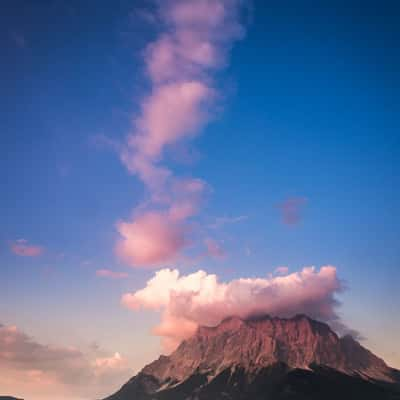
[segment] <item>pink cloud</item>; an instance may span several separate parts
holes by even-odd
[[[120,157],[126,168],[140,178],[149,192],[149,201],[137,208],[134,218],[118,222],[117,227],[120,237],[116,246],[116,254],[131,266],[156,266],[175,259],[191,241],[186,237],[191,231],[190,219],[196,216],[203,199],[208,192],[206,183],[199,179],[179,178],[165,164],[166,151],[183,144],[197,135],[202,127],[214,116],[214,105],[220,95],[213,80],[213,72],[225,65],[228,52],[233,41],[241,37],[243,30],[238,21],[239,0],[169,0],[158,3],[158,19],[164,28],[154,42],[149,43],[144,52],[145,71],[151,83],[151,92],[140,101],[138,115],[132,118],[133,124],[125,144],[119,148]]]
[[[176,1],[171,7],[166,10],[168,14],[168,19],[175,22],[177,24],[195,26],[217,27],[225,17],[227,12],[228,1],[208,1],[210,0],[196,2],[192,1],[187,2],[180,0],[182,1]]]
[[[204,240],[204,241],[207,251],[207,255],[216,258],[224,258],[226,255],[226,253],[219,243],[212,239],[208,238]]]
[[[117,352],[110,356],[101,349],[85,352],[73,347],[48,345],[40,343],[15,326],[7,326],[0,324],[0,386],[4,392],[8,391],[25,398],[33,397],[38,398],[58,398],[62,399],[79,398],[102,398],[107,394],[117,389],[123,380],[128,378],[132,373],[128,367],[125,359]]]
[[[116,254],[129,265],[136,267],[151,266],[156,266],[164,262],[173,261],[177,256],[179,252],[186,244],[185,233],[185,227],[175,220],[174,220],[167,214],[150,211],[140,215],[130,222],[118,222],[117,229],[121,237],[116,246]]]
[[[301,215],[304,208],[307,203],[307,199],[303,197],[293,197],[285,200],[279,207],[281,211],[282,215],[282,220],[284,224],[291,225],[295,225],[299,223],[301,219],[302,215]]]
[[[197,214],[205,195],[206,195],[209,190],[207,183],[200,179],[184,179],[180,178],[170,182],[170,187],[164,191],[164,194],[167,205],[169,206],[168,213],[172,219],[176,220],[183,221]]]
[[[28,244],[28,241],[24,239],[20,239],[10,243],[10,250],[15,254],[19,256],[31,257],[35,257],[39,256],[44,252],[44,248],[40,246]]]
[[[109,278],[114,279],[123,279],[128,277],[129,276],[128,274],[124,272],[120,272],[114,271],[107,269],[100,269],[96,271],[96,276],[101,277]]]
[[[233,40],[241,38],[244,31],[238,20],[239,1],[233,0],[174,0],[160,3],[160,18],[166,24],[168,29],[154,42],[149,45],[146,52],[146,61],[148,73],[152,81],[157,84],[173,80],[189,80],[193,79],[206,81],[211,70],[224,66],[229,48]]]
[[[192,230],[187,220],[198,212],[199,207],[208,188],[206,183],[199,179],[187,179],[171,179],[168,186],[161,192],[154,193],[154,196],[158,196],[156,201],[163,206],[163,210],[140,210],[131,220],[117,222],[117,230],[120,236],[115,248],[116,255],[131,267],[158,267],[164,263],[175,261],[180,253],[190,242],[188,236]]]
[[[142,114],[136,121],[136,125],[137,131],[130,143],[139,154],[151,160],[160,156],[166,146],[184,138],[193,135],[202,123],[206,122],[206,113],[202,107],[205,101],[211,99],[214,91],[203,82],[192,80],[194,81],[174,82],[163,85],[154,89],[152,94],[142,103]]]
[[[264,278],[246,278],[236,279],[229,282],[219,282],[218,276],[201,271],[186,275],[180,275],[178,270],[163,269],[155,273],[154,277],[149,280],[144,288],[135,292],[125,294],[122,298],[122,304],[134,310],[142,308],[161,312],[161,322],[154,330],[155,334],[161,336],[164,344],[168,349],[172,349],[183,339],[193,334],[199,325],[214,326],[225,318],[234,315],[244,318],[262,314],[278,315],[284,317],[302,313],[323,321],[337,321],[336,308],[338,304],[334,297],[342,288],[336,274],[336,268],[332,266],[323,266],[319,271],[312,267],[308,267],[288,275]]]

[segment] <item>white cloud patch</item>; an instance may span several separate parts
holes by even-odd
[[[165,348],[171,350],[183,339],[193,334],[199,325],[214,326],[225,318],[233,315],[245,318],[256,315],[267,314],[285,317],[300,313],[304,313],[316,319],[334,323],[339,322],[336,310],[338,303],[334,295],[343,289],[336,273],[336,268],[332,266],[322,266],[319,271],[313,267],[307,267],[298,272],[279,276],[273,276],[262,278],[246,278],[236,279],[229,282],[220,282],[217,276],[201,270],[187,275],[181,275],[178,270],[164,269],[159,271],[149,280],[144,288],[135,292],[125,294],[122,298],[122,302],[126,307],[136,310],[142,308],[161,312],[161,323],[155,327],[154,333],[162,337]]]

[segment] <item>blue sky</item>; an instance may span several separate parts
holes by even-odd
[[[338,2],[320,5],[304,0],[283,2],[255,1],[244,17],[247,35],[233,46],[228,67],[215,75],[222,98],[216,116],[188,146],[173,148],[167,162],[178,174],[203,178],[212,189],[195,223],[204,228],[219,218],[246,216],[240,222],[228,224],[211,232],[212,238],[222,245],[227,255],[221,259],[205,258],[189,265],[178,264],[185,274],[201,268],[224,279],[265,276],[279,266],[288,266],[291,272],[306,266],[334,265],[347,288],[340,296],[343,320],[367,337],[366,345],[399,369],[400,357],[396,340],[399,334],[400,230],[400,184],[398,99],[400,55],[396,48],[400,37],[398,25],[399,7],[393,2]],[[137,369],[159,353],[159,339],[148,334],[158,315],[148,312],[133,313],[120,306],[121,294],[142,288],[155,271],[128,267],[113,251],[118,236],[116,222],[129,217],[133,208],[143,201],[145,190],[142,183],[125,169],[113,148],[98,138],[121,141],[130,130],[131,120],[150,85],[144,73],[142,48],[157,36],[159,27],[146,21],[137,10],[153,8],[145,1],[92,2],[69,1],[8,2],[1,18],[2,80],[0,123],[1,141],[0,322],[14,324],[43,343],[83,346],[96,342],[109,351],[125,353],[132,367]],[[307,198],[298,224],[283,224],[279,204],[290,198]],[[10,243],[22,238],[45,249],[39,257],[22,257],[10,252]],[[126,271],[130,278],[119,280],[97,278],[97,269]]]

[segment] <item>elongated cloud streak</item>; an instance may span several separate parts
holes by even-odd
[[[15,254],[19,256],[30,257],[35,257],[39,256],[44,252],[44,248],[40,246],[29,244],[27,240],[23,239],[19,239],[14,242],[10,243],[10,250]]]
[[[128,274],[124,272],[114,271],[107,269],[98,269],[100,270],[96,270],[96,276],[105,278],[118,279],[123,279],[128,278],[129,275]]]
[[[213,116],[213,107],[219,95],[213,80],[213,72],[225,65],[228,52],[233,41],[243,36],[243,29],[238,22],[239,0],[166,0],[158,2],[158,17],[164,29],[157,39],[148,45],[144,53],[145,70],[151,83],[151,91],[140,103],[140,112],[133,120],[133,128],[120,152],[121,159],[129,171],[137,175],[144,183],[150,194],[150,200],[146,209],[135,213],[132,219],[118,222],[117,229],[121,237],[116,246],[116,254],[133,267],[153,267],[169,261],[173,261],[190,242],[188,235],[191,231],[187,221],[198,213],[201,200],[207,191],[207,184],[201,180],[188,178],[184,179],[176,177],[163,163],[166,149],[177,143],[192,139]]]
[[[244,318],[256,315],[269,314],[283,317],[292,316],[299,313],[304,313],[314,318],[325,321],[334,322],[338,320],[335,309],[338,304],[333,295],[342,289],[336,274],[336,268],[332,266],[323,266],[319,271],[312,267],[303,268],[301,271],[286,275],[267,278],[245,278],[233,280],[227,283],[219,282],[218,276],[201,271],[187,275],[180,275],[178,270],[163,269],[155,273],[154,277],[148,281],[146,287],[133,293],[125,294],[122,298],[122,302],[126,307],[136,310],[141,308],[159,311],[162,315],[160,324],[154,329],[154,333],[162,337],[167,349],[172,349],[183,339],[193,334],[199,325],[214,326],[225,318],[231,316],[238,316]]]

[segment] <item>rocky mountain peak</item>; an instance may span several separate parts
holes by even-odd
[[[399,372],[388,367],[383,360],[377,357],[352,338],[348,336],[341,338],[326,324],[312,319],[304,315],[297,315],[292,318],[281,318],[265,315],[246,319],[230,317],[213,327],[200,327],[192,337],[183,341],[171,355],[162,357],[147,366],[130,382],[140,386],[140,390],[151,393],[167,391],[191,381],[190,387],[198,385],[203,386],[228,372],[229,377],[240,372],[241,379],[247,385],[251,382],[256,382],[265,371],[280,376],[288,371],[310,371],[316,366],[322,369],[326,368],[344,376],[354,377],[391,384],[399,381]],[[197,382],[200,376],[202,383]],[[193,379],[198,383],[193,383]]]
[[[384,362],[364,348],[353,339],[347,338],[341,339],[330,329],[328,325],[311,319],[304,315],[297,315],[292,318],[282,318],[266,316],[262,316],[245,320],[235,317],[225,319],[219,325],[212,327],[200,327],[194,336],[182,342],[175,352],[168,357],[161,358],[144,368],[143,372],[155,376],[162,381],[168,378],[179,381],[188,377],[196,371],[216,374],[225,369],[239,366],[252,374],[260,369],[278,362],[283,362],[291,368],[301,368],[306,369],[312,364],[325,365],[347,373],[354,371],[370,374],[372,377],[390,381],[390,374],[389,369]]]

